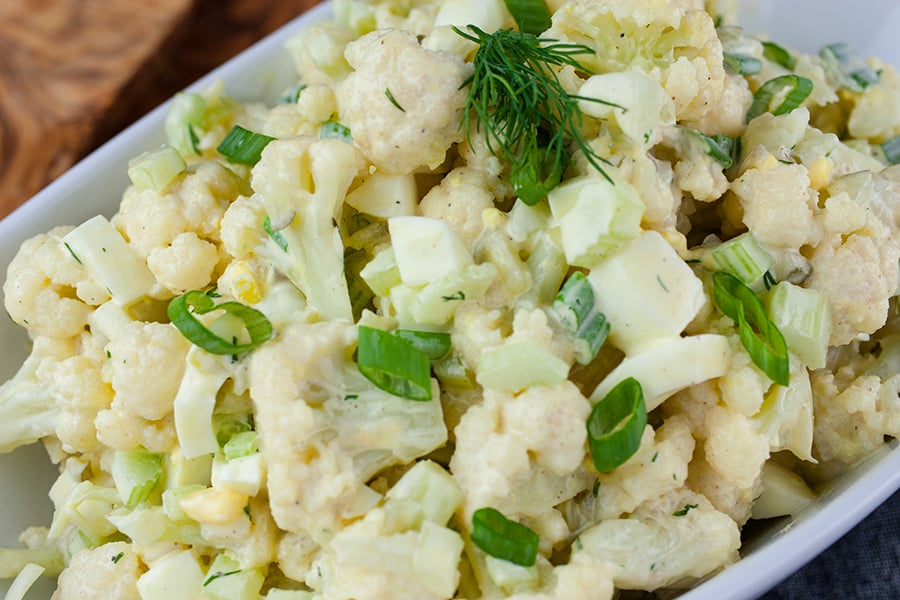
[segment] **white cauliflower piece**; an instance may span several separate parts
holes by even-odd
[[[613,579],[618,589],[638,589],[650,591],[665,587],[685,587],[725,566],[737,560],[740,543],[740,532],[735,522],[724,514],[714,509],[706,498],[688,490],[680,490],[641,506],[628,518],[606,520],[582,533],[574,545],[573,556],[585,552],[610,564],[613,569]]]
[[[691,194],[694,199],[703,202],[711,202],[719,198],[727,191],[729,183],[724,173],[722,165],[706,152],[702,141],[697,137],[678,128],[672,127],[664,130],[663,143],[675,150],[677,156],[677,160],[674,165],[674,183],[680,189]]]
[[[598,477],[599,485],[593,511],[593,522],[619,517],[634,510],[642,503],[664,495],[682,486],[688,475],[688,464],[691,460],[695,444],[687,420],[682,417],[670,417],[656,432],[649,425],[645,429],[640,448],[628,461],[609,473],[601,473]]]
[[[438,186],[433,187],[420,202],[419,208],[423,216],[442,220],[456,232],[471,252],[476,240],[484,229],[483,211],[494,206],[494,200],[486,181],[487,175],[484,171],[470,167],[458,167],[446,175]]]
[[[705,428],[707,434],[703,446],[706,458],[710,465],[714,469],[726,480],[741,488],[748,488],[754,485],[761,474],[762,467],[769,456],[769,443],[765,436],[757,432],[755,427],[748,417],[724,407],[717,405],[707,412]]]
[[[3,289],[5,307],[12,320],[27,329],[32,336],[44,336],[61,339],[74,337],[85,330],[92,307],[78,297],[76,292],[81,283],[91,280],[84,268],[68,253],[60,239],[73,228],[59,227],[25,241],[9,265]]]
[[[889,240],[880,244],[878,239],[857,233],[847,236],[833,235],[816,247],[810,259],[812,271],[804,286],[821,292],[827,297],[831,316],[831,336],[828,345],[837,346],[845,344],[863,334],[871,334],[884,325],[887,317],[889,299],[896,292],[898,277],[898,260],[900,256],[900,245]]]
[[[73,454],[99,452],[105,448],[97,438],[94,420],[100,410],[108,409],[113,399],[113,391],[109,384],[102,379],[101,368],[92,360],[85,356],[75,355],[58,362],[43,365],[38,372],[39,378],[47,380],[61,408],[60,418],[56,427],[56,434],[62,444],[65,451]]]
[[[815,456],[821,460],[851,466],[883,445],[885,436],[900,437],[900,375],[894,375],[883,381],[878,376],[863,374],[855,377],[852,367],[843,367],[835,373],[827,370],[814,371],[811,376],[815,413],[813,447]]]
[[[544,35],[549,38],[586,45],[595,51],[594,55],[577,57],[585,67],[596,73],[634,70],[646,74],[660,83],[675,103],[676,115],[679,121],[700,119],[714,106],[720,106],[725,77],[722,49],[712,18],[702,10],[686,9],[684,5],[663,0],[577,0],[566,4],[553,15],[552,26]]]
[[[699,118],[693,119],[686,124],[706,134],[710,135],[721,133],[732,136],[740,136],[746,128],[745,118],[747,111],[752,103],[753,95],[746,80],[743,76],[726,73],[721,94],[714,109],[706,112]]]
[[[154,248],[147,257],[147,264],[157,281],[164,286],[174,295],[179,295],[193,289],[201,289],[207,286],[211,280],[213,272],[219,261],[218,249],[214,244],[199,238],[195,232],[186,232],[177,235],[168,246]]]
[[[489,505],[503,512],[506,508],[514,505],[524,514],[538,514],[568,498],[558,496],[556,489],[531,490],[527,483],[538,471],[545,470],[551,486],[554,476],[563,482],[580,467],[585,455],[586,419],[590,411],[590,404],[571,382],[567,381],[555,387],[531,387],[517,396],[486,389],[483,402],[470,408],[463,416],[455,430],[456,450],[450,462],[450,469],[464,491],[463,520],[469,522],[473,511]],[[517,492],[528,487],[533,496],[517,498]],[[569,497],[581,490],[573,490]]]
[[[131,450],[140,446],[152,452],[170,452],[179,446],[173,416],[169,415],[163,419],[156,421],[150,421],[126,412],[120,408],[112,408],[99,411],[94,421],[98,440],[107,447],[117,450]]]
[[[707,462],[702,445],[697,450],[689,466],[686,486],[692,490],[705,496],[717,510],[727,515],[741,526],[750,518],[753,504],[764,488],[763,478],[759,477],[751,487],[740,487],[725,478]]]
[[[57,588],[51,600],[142,600],[136,584],[142,572],[143,567],[137,555],[132,549],[130,544],[123,542],[113,542],[88,550],[77,552],[59,576]]]
[[[743,221],[761,244],[775,248],[798,248],[804,245],[815,245],[821,238],[821,228],[814,215],[816,203],[810,188],[810,183],[806,167],[795,164],[782,164],[770,155],[762,164],[747,170],[731,184],[731,189],[737,196],[743,209]]]
[[[574,552],[568,563],[554,567],[552,573],[553,584],[548,589],[537,592],[521,592],[509,596],[509,600],[551,600],[575,598],[582,600],[610,600],[614,597],[613,570],[609,563],[586,552]]]
[[[113,407],[135,416],[150,420],[159,420],[171,413],[174,399],[180,386],[185,369],[185,359],[191,343],[171,324],[131,322],[107,345],[110,358],[103,371],[115,392]]]
[[[154,249],[168,247],[181,233],[194,232],[200,239],[219,244],[219,224],[229,204],[240,195],[249,195],[249,190],[244,181],[224,166],[214,161],[191,164],[187,175],[167,187],[165,195],[149,190],[139,190],[133,186],[126,189],[119,211],[112,222],[139,256],[146,259]]]
[[[351,359],[356,337],[356,327],[345,322],[326,321],[313,324],[294,324],[285,329],[276,340],[258,349],[252,356],[250,367],[250,391],[256,410],[256,426],[262,437],[262,451],[268,470],[267,484],[272,515],[282,530],[311,535],[318,543],[341,529],[347,521],[368,511],[380,496],[365,483],[383,468],[399,463],[406,463],[443,445],[447,437],[438,398],[425,402],[411,402],[378,389],[363,376]]]
[[[470,371],[474,372],[477,368],[480,356],[484,350],[501,345],[510,328],[510,324],[503,319],[503,312],[498,309],[488,309],[479,303],[466,301],[457,308],[454,319],[454,326],[451,331],[451,347],[453,351]]]
[[[462,139],[464,133],[459,127],[467,92],[460,88],[472,69],[457,56],[444,52],[435,52],[422,48],[412,32],[390,30],[371,33],[347,45],[346,58],[355,70],[336,88],[340,121],[350,128],[354,141],[378,169],[388,174],[403,174],[423,168],[434,169],[441,165],[450,146]],[[387,89],[402,109],[397,108],[387,96]]]
[[[310,26],[289,38],[285,45],[290,53],[296,71],[301,81],[313,84],[331,84],[344,78],[351,70],[343,54],[345,46],[355,38],[351,31],[335,23],[325,22]]]
[[[297,98],[297,102],[276,105],[269,111],[261,132],[267,135],[281,139],[300,135],[317,136],[322,124],[330,119],[337,110],[337,104],[333,89],[328,84],[309,84],[304,87]]]

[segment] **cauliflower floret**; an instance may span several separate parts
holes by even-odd
[[[443,445],[447,437],[438,398],[425,402],[412,402],[376,388],[359,371],[351,359],[357,329],[347,322],[327,321],[313,324],[294,324],[282,331],[279,338],[256,351],[252,356],[250,367],[250,391],[256,410],[256,426],[262,437],[262,451],[268,470],[267,484],[272,515],[282,530],[311,535],[318,543],[338,532],[347,521],[365,513],[380,496],[365,483],[386,466],[409,462]]]
[[[598,475],[599,485],[593,511],[593,522],[619,517],[630,512],[646,501],[666,494],[682,486],[688,474],[688,467],[695,445],[687,420],[682,417],[676,416],[668,419],[656,432],[649,426],[645,428],[640,448],[631,458],[613,471]]]
[[[110,359],[104,369],[104,374],[115,392],[113,407],[135,416],[150,420],[160,420],[172,412],[174,399],[178,391],[185,369],[185,359],[191,343],[172,324],[131,322],[106,346]]]
[[[454,326],[451,332],[451,348],[469,370],[474,372],[477,368],[480,356],[484,350],[502,344],[506,333],[509,331],[509,324],[504,322],[502,310],[496,309],[488,309],[476,302],[465,301],[457,308],[454,320]]]
[[[717,405],[707,412],[705,428],[707,434],[703,445],[706,458],[712,468],[724,479],[741,488],[748,488],[754,485],[760,476],[763,465],[769,456],[769,443],[765,436],[757,432],[750,419],[733,410]]]
[[[347,76],[351,70],[343,55],[343,49],[354,37],[351,31],[334,23],[320,23],[303,29],[287,41],[286,46],[291,55],[295,69],[301,81],[313,84],[330,84]]]
[[[85,270],[66,250],[61,239],[72,227],[58,227],[45,234],[38,235],[24,242],[9,265],[3,289],[5,307],[13,321],[27,329],[32,336],[44,336],[62,339],[73,337],[84,331],[92,308],[77,296],[76,290],[84,281],[91,281]]]
[[[116,450],[131,450],[141,446],[152,452],[169,452],[178,447],[178,442],[174,422],[174,418],[170,415],[158,421],[150,421],[126,412],[119,408],[112,408],[99,411],[94,421],[98,440],[106,446]]]
[[[720,133],[732,136],[741,135],[746,127],[745,116],[752,102],[753,95],[746,80],[743,76],[725,73],[722,92],[714,110],[707,111],[702,117],[693,120],[687,124],[706,134],[711,135]]]
[[[470,167],[458,167],[445,176],[439,185],[432,188],[421,201],[419,207],[423,216],[442,220],[455,230],[470,251],[484,228],[482,212],[494,206],[492,193],[487,189],[486,172]]]
[[[663,587],[683,587],[737,560],[740,543],[740,532],[735,522],[727,516],[714,509],[706,498],[689,490],[682,489],[640,506],[629,518],[606,520],[582,533],[574,546],[573,557],[582,551],[607,562],[614,568],[613,578],[617,588],[624,589],[638,589],[651,591]]]
[[[860,334],[872,334],[886,322],[889,298],[896,292],[898,277],[898,260],[900,256],[900,245],[888,240],[883,243],[867,235],[855,233],[850,235],[842,242],[843,236],[835,235],[817,246],[810,259],[812,273],[803,286],[822,292],[828,299],[831,318],[831,334],[829,345],[836,346],[848,343]]]
[[[229,204],[240,195],[249,195],[250,191],[244,181],[221,164],[211,161],[196,163],[190,166],[187,175],[166,188],[167,193],[160,194],[150,190],[139,190],[133,186],[126,189],[119,212],[112,222],[141,258],[148,258],[154,249],[168,247],[182,232],[193,232],[203,239],[213,243],[219,243],[219,224]]]
[[[154,248],[147,258],[147,265],[159,283],[167,288],[175,296],[193,289],[201,289],[208,285],[219,259],[217,247],[212,243],[199,238],[195,232],[185,232],[176,236],[169,246]]]
[[[454,54],[427,50],[421,47],[412,32],[390,30],[371,33],[347,45],[345,54],[350,65],[355,69],[336,89],[340,121],[350,128],[354,140],[378,169],[388,174],[403,174],[423,168],[435,169],[444,161],[447,149],[464,137],[459,125],[466,100],[466,90],[460,88],[472,68]],[[394,105],[386,94],[388,90],[402,109]]]
[[[113,542],[88,550],[77,552],[72,558],[67,568],[59,575],[58,586],[51,600],[142,600],[136,584],[143,569],[137,554],[132,549],[130,544],[123,542]]]
[[[815,456],[823,461],[841,463],[848,468],[883,445],[885,436],[900,437],[900,375],[895,375],[883,381],[877,376],[863,374],[855,377],[851,367],[844,367],[833,373],[827,370],[814,371],[811,376],[815,413],[813,447]]]
[[[595,51],[594,55],[577,57],[586,67],[596,73],[635,70],[648,75],[660,83],[675,103],[676,114],[679,121],[699,120],[714,106],[720,106],[725,77],[722,48],[712,19],[705,11],[686,9],[683,5],[663,0],[576,0],[565,5],[553,15],[553,25],[544,35],[549,38],[586,45]]]
[[[267,117],[261,133],[278,138],[286,138],[301,135],[317,136],[322,124],[331,118],[337,110],[337,104],[333,89],[328,84],[311,84],[303,88],[295,103],[280,104],[272,108]]]
[[[682,190],[691,194],[694,199],[703,202],[711,202],[722,196],[728,188],[728,180],[725,176],[722,165],[706,152],[704,144],[699,138],[676,127],[664,129],[663,143],[674,149],[678,159],[674,166],[674,183]]]
[[[56,429],[56,434],[62,444],[65,451],[71,453],[85,453],[98,452],[104,449],[97,437],[94,421],[99,411],[109,407],[113,399],[113,392],[108,383],[103,381],[100,367],[89,358],[75,355],[58,362],[47,361],[38,371],[38,377],[48,382],[61,408],[60,416]]]
[[[761,244],[775,248],[798,248],[804,245],[815,245],[821,239],[821,229],[814,215],[815,202],[805,166],[794,164],[782,164],[770,155],[762,164],[746,171],[731,184],[731,189],[737,196],[743,211],[743,221]]]
[[[508,600],[552,600],[576,598],[580,600],[609,600],[614,597],[613,570],[609,563],[586,552],[574,552],[568,563],[554,567],[552,571],[554,582],[550,589],[538,592],[524,592],[510,595]]]
[[[750,518],[753,504],[763,490],[764,486],[762,477],[757,478],[753,485],[749,487],[740,487],[725,478],[707,462],[702,445],[697,450],[689,466],[686,484],[688,488],[705,496],[717,510],[727,515],[741,526]]]
[[[525,514],[538,514],[568,498],[559,496],[554,488],[535,490],[527,483],[539,471],[546,471],[549,487],[554,477],[563,481],[574,473],[584,460],[586,433],[585,423],[591,405],[570,381],[553,387],[531,387],[517,396],[508,393],[486,390],[482,404],[473,406],[463,416],[455,430],[456,450],[450,463],[451,471],[464,491],[463,520],[469,522],[473,511],[489,505],[500,510],[514,505]],[[532,496],[517,498],[517,491],[527,487]]]

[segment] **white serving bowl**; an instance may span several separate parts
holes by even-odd
[[[900,487],[900,449],[895,442],[834,483],[832,487],[796,517],[775,522],[748,541],[741,561],[680,597],[685,600],[755,598],[807,562],[860,521]],[[25,239],[61,224],[75,225],[96,214],[113,215],[127,183],[126,168],[129,159],[164,142],[163,123],[168,103],[154,110],[87,157],[0,223],[0,274]],[[900,31],[900,4],[893,0],[790,0],[745,0],[741,9],[741,22],[750,33],[765,33],[773,40],[810,53],[822,45],[845,40],[863,55],[875,55],[895,65],[900,65],[900,49],[895,44],[896,32]],[[273,99],[293,82],[293,71],[283,44],[299,28],[330,16],[330,6],[326,3],[304,14],[191,86],[199,91],[218,79],[224,80],[226,91],[241,100]],[[46,494],[56,475],[41,446],[36,444],[0,457],[0,547],[15,547],[19,532],[29,525],[49,525],[52,507]],[[8,319],[0,319],[0,381],[12,376],[27,355],[27,335]],[[54,586],[53,580],[41,580],[29,594],[28,598],[48,598]],[[0,581],[0,593],[5,593],[9,583]]]

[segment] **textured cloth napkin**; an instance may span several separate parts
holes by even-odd
[[[827,600],[831,599],[850,600],[900,600],[900,491],[898,491],[867,518],[804,567],[763,596],[760,600]]]

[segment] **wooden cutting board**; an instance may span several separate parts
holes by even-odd
[[[98,145],[185,86],[315,4],[320,0],[0,0],[0,218],[6,215]]]

